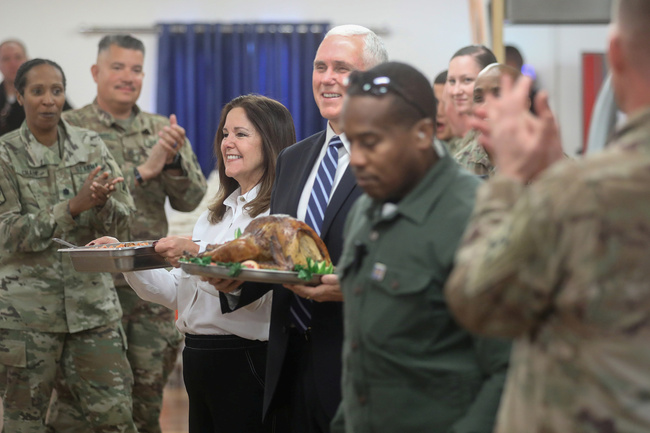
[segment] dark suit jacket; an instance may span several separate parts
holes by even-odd
[[[312,354],[316,385],[322,405],[329,416],[333,417],[341,399],[341,355],[343,336],[342,302],[314,302],[312,313],[311,336]],[[326,132],[322,131],[283,150],[278,157],[276,168],[276,176],[271,201],[270,210],[271,214],[286,214],[296,217],[299,200],[308,177],[324,144]],[[290,322],[289,308],[291,292],[285,287],[246,283],[243,288],[238,306],[246,305],[271,288],[274,290],[267,361],[264,406],[264,415],[266,416],[275,396],[284,384],[279,381],[288,345],[288,335],[286,328]],[[357,184],[349,166],[335,190],[326,210],[320,235],[327,247],[333,262],[337,263],[343,247],[343,229],[349,209],[362,192]],[[228,302],[222,297],[222,310],[229,311]]]

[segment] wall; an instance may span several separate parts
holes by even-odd
[[[538,87],[548,91],[551,105],[560,124],[565,151],[570,155],[575,155],[582,144],[582,87],[581,76],[582,72],[581,57],[582,52],[606,52],[608,26],[602,25],[562,26],[506,26],[504,33],[505,43],[516,45],[524,55],[526,62],[535,66],[538,76]]]
[[[111,0],[107,1],[85,0],[0,0],[0,40],[17,36],[28,45],[29,56],[50,58],[61,64],[68,78],[68,98],[76,108],[91,102],[97,90],[89,72],[96,56],[96,47],[101,35],[83,35],[78,30],[83,26],[124,27],[151,27],[157,22],[329,21],[334,24],[353,23],[390,31],[384,38],[392,60],[404,61],[417,67],[430,78],[446,67],[449,57],[460,47],[470,43],[468,8],[466,1],[377,0],[369,1],[330,0],[327,4],[308,0],[285,0],[278,2],[263,0],[186,0],[182,2],[166,0]],[[542,87],[549,90],[553,106],[560,115],[567,152],[572,154],[580,143],[580,51],[585,50],[605,50],[606,26],[583,27],[513,26],[505,28],[505,41],[518,45],[526,57],[538,70]],[[154,34],[138,34],[148,48],[145,63],[146,80],[139,103],[144,110],[155,110],[156,38]]]

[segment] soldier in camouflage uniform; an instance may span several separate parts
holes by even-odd
[[[121,171],[108,149],[95,132],[71,126],[59,118],[64,101],[65,77],[58,64],[40,59],[34,59],[22,65],[17,74],[16,84],[19,102],[25,107],[26,119],[21,128],[0,137],[0,325],[0,391],[4,405],[4,432],[45,432],[45,419],[58,367],[76,397],[76,401],[93,432],[137,432],[132,417],[131,389],[133,378],[126,356],[126,340],[120,321],[122,310],[110,275],[99,273],[76,273],[68,255],[57,252],[60,246],[51,239],[58,236],[81,246],[106,233],[125,234],[135,205],[124,183],[119,183]],[[107,175],[98,175],[101,168]]]
[[[142,84],[144,47],[140,41],[129,36],[106,36],[100,42],[97,63],[91,70],[98,87],[97,99],[92,103],[78,110],[66,112],[64,118],[72,124],[85,127],[98,132],[123,170],[126,183],[131,190],[137,209],[131,229],[130,240],[157,240],[167,235],[168,227],[164,206],[167,197],[173,209],[189,212],[197,207],[205,193],[207,185],[196,158],[182,128],[175,124],[175,115],[171,122],[165,117],[143,112],[135,105]],[[124,313],[123,324],[127,334],[129,359],[135,378],[133,392],[134,418],[140,432],[160,432],[159,417],[162,404],[162,392],[168,376],[174,367],[182,337],[175,327],[175,316],[173,311],[157,304],[141,300],[124,280],[121,274],[115,274],[115,283]],[[50,418],[50,423],[56,431],[66,432],[75,431],[85,432],[81,415],[72,405],[64,386],[56,386],[59,394],[54,405],[55,415]]]
[[[617,131],[608,149],[581,162],[560,162],[545,170],[551,161],[563,159],[558,131],[544,96],[534,101],[538,119],[527,112],[526,102],[532,81],[522,77],[512,91],[504,89],[502,99],[488,113],[489,122],[474,122],[492,137],[488,144],[498,156],[499,174],[482,187],[472,220],[456,259],[456,267],[446,289],[448,301],[461,323],[476,333],[516,338],[509,376],[498,419],[496,432],[607,432],[646,433],[650,431],[650,292],[650,53],[650,0],[619,0],[608,49],[616,99],[629,121]]]
[[[452,127],[452,123],[448,117],[448,113],[453,116],[453,104],[451,103],[450,96],[446,93],[445,88],[447,77],[447,69],[438,74],[435,78],[433,84],[434,95],[436,100],[436,132],[434,140],[439,143],[445,145],[449,151],[450,155],[454,155],[458,149],[458,145],[463,137],[456,136]]]
[[[459,145],[459,151],[453,156],[461,166],[480,177],[486,179],[495,175],[495,167],[489,156],[479,141],[479,135],[474,129],[468,132]],[[507,75],[515,79],[520,75],[520,72],[509,66],[495,63],[489,65],[480,72],[476,80],[473,92],[473,108],[475,109],[483,107],[489,103],[486,97],[488,94],[498,98],[500,90],[500,85],[501,77]]]

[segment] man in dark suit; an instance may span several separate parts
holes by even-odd
[[[272,287],[273,297],[266,376],[264,407],[265,418],[276,417],[276,431],[291,431],[296,433],[329,432],[329,424],[340,402],[341,352],[343,335],[342,296],[336,275],[327,275],[322,278],[321,285],[314,287],[298,285],[284,287],[245,283],[238,295],[222,295],[222,307],[225,312],[247,304]],[[350,207],[361,193],[349,168],[349,144],[341,129],[340,118],[347,77],[353,70],[366,70],[388,59],[384,44],[372,31],[360,26],[346,25],[336,27],[329,31],[320,45],[314,61],[313,84],[314,97],[322,116],[329,121],[326,129],[287,148],[278,156],[275,182],[271,202],[271,214],[288,214],[306,222],[314,227],[328,247],[332,260],[336,264],[341,254],[343,226]],[[322,215],[314,217],[311,200],[314,184],[321,185],[320,176],[321,165],[331,154],[335,170],[330,171],[331,190],[321,208]],[[215,287],[223,292],[231,292],[239,286],[240,282],[212,280]],[[292,314],[297,308],[309,310],[307,319],[301,321]]]

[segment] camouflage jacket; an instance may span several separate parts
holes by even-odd
[[[481,188],[473,216],[456,259],[456,266],[445,288],[448,301],[460,322],[479,334],[516,337],[508,380],[497,423],[497,432],[614,432],[638,433],[650,431],[650,289],[650,253],[650,112],[650,107],[632,117],[617,133],[611,146],[602,153],[579,162],[564,161],[547,170],[538,181],[528,187],[497,176]]]
[[[446,146],[450,155],[453,157],[458,151],[463,142],[463,141],[462,137],[452,137],[452,138],[446,141],[435,139]]]
[[[156,240],[168,235],[168,223],[164,207],[167,196],[173,209],[188,212],[194,210],[200,203],[207,189],[207,184],[188,139],[180,151],[183,176],[173,176],[164,171],[156,178],[148,180],[141,186],[135,183],[134,167],[143,163],[147,158],[151,149],[159,141],[158,132],[164,127],[169,125],[169,120],[163,116],[142,112],[136,105],[134,108],[136,115],[127,131],[117,124],[113,116],[101,109],[95,102],[79,109],[63,113],[64,119],[72,124],[96,131],[105,142],[124,173],[125,182],[130,188],[136,207],[136,213],[131,227],[129,239],[119,240]],[[115,274],[115,285],[128,287],[121,274]]]
[[[74,270],[69,255],[56,252],[61,246],[51,240],[57,236],[81,246],[102,235],[119,236],[127,230],[130,217],[134,210],[133,201],[125,185],[119,183],[115,192],[103,207],[86,210],[73,219],[69,211],[69,200],[77,194],[91,171],[99,164],[114,176],[122,176],[121,171],[108,149],[95,132],[71,126],[62,121],[59,126],[59,144],[50,149],[38,143],[24,122],[21,128],[5,135],[0,140],[0,328],[54,332],[75,332],[93,328],[120,319],[122,312],[110,275],[97,273],[79,273]]]
[[[493,176],[495,172],[495,168],[482,145],[478,141],[478,133],[474,130],[470,130],[459,145],[459,150],[453,156],[461,166],[470,172],[482,178],[486,179]]]
[[[164,209],[165,200],[168,196],[172,209],[187,212],[194,210],[200,203],[207,189],[207,184],[188,139],[180,150],[183,176],[173,176],[164,171],[156,178],[147,181],[141,186],[135,184],[134,168],[146,160],[152,147],[158,142],[158,132],[165,126],[169,126],[169,120],[165,117],[140,111],[136,105],[136,115],[129,129],[125,131],[110,114],[100,109],[96,102],[79,109],[66,112],[62,115],[69,123],[96,131],[105,142],[124,173],[125,181],[131,191],[137,208],[131,231],[131,240],[143,240],[158,239],[167,235],[168,225]]]

